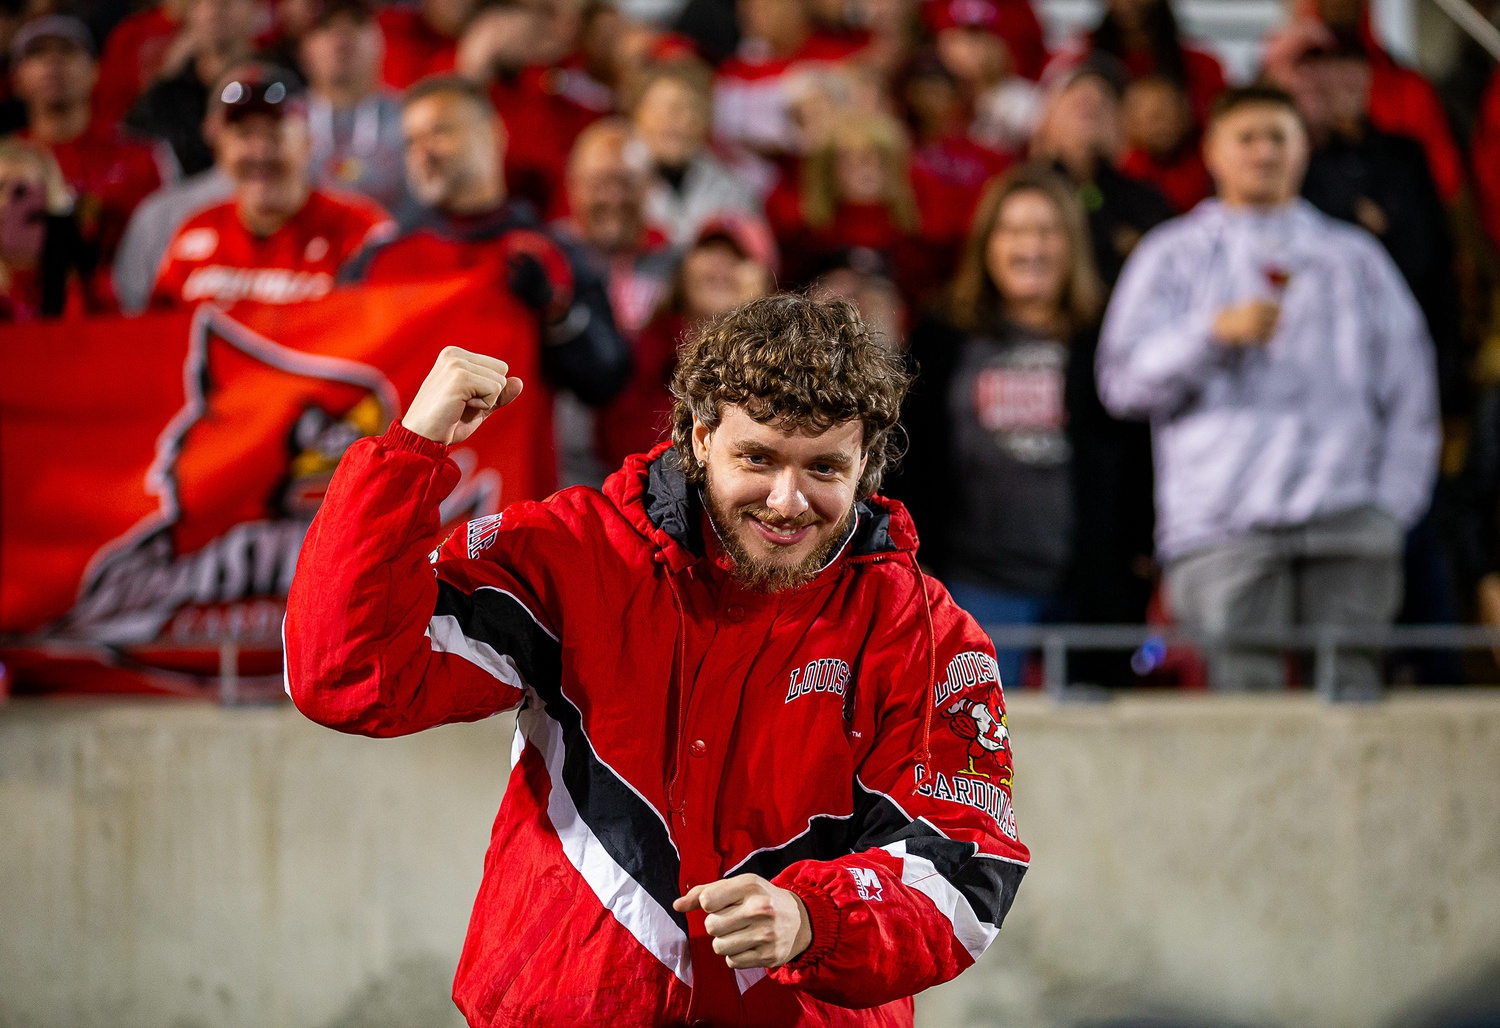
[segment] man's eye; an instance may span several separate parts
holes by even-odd
[[[833,466],[826,464],[813,465],[813,471],[817,474],[825,476],[831,476],[836,474],[836,470]]]
[[[765,455],[751,454],[745,456],[744,460],[748,463],[758,466],[763,466],[768,462]]]

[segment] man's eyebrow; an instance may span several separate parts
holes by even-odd
[[[738,440],[731,444],[731,449],[738,454],[754,454],[781,457],[780,452],[767,444],[752,440]],[[828,464],[843,471],[853,466],[853,461],[845,452],[831,451],[812,456],[807,462],[811,464]]]

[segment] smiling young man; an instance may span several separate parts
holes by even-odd
[[[285,622],[288,692],[307,716],[341,731],[387,737],[520,708],[513,761],[453,995],[471,1025],[912,1025],[911,995],[964,971],[994,939],[1029,861],[1010,806],[1011,750],[994,654],[987,637],[916,564],[916,532],[901,505],[875,494],[891,457],[906,375],[846,303],[783,295],[753,301],[712,320],[684,347],[675,376],[673,439],[628,460],[600,492],[578,487],[467,525],[427,557],[439,527],[439,504],[460,477],[446,452],[522,391],[500,360],[447,348],[399,424],[349,449],[302,551]]]
[[[1332,219],[1299,197],[1308,158],[1307,132],[1291,97],[1274,87],[1250,86],[1228,90],[1216,100],[1203,145],[1218,195],[1148,234],[1126,264],[1104,322],[1096,366],[1100,398],[1115,417],[1150,420],[1156,471],[1156,553],[1164,568],[1164,592],[1180,622],[1201,635],[1325,626],[1378,629],[1391,624],[1401,606],[1404,538],[1428,508],[1439,467],[1441,441],[1434,350],[1421,310],[1388,254],[1366,230]],[[1224,691],[1276,690],[1285,686],[1285,655],[1273,649],[1228,644],[1209,653],[1210,684]],[[1351,695],[1376,696],[1382,684],[1380,654],[1342,650],[1336,665],[1337,688]]]

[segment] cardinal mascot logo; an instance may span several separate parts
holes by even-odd
[[[983,652],[971,651],[958,654],[948,664],[946,677],[935,686],[934,704],[952,733],[965,742],[965,762],[961,767],[938,768],[929,776],[920,764],[917,770],[919,794],[970,806],[988,813],[1008,836],[1017,838],[1010,794],[1013,776],[1010,738],[996,659]]]
[[[396,389],[378,369],[355,361],[299,351],[264,338],[207,304],[194,316],[184,376],[186,403],[161,433],[144,487],[159,500],[158,509],[94,555],[83,577],[74,607],[47,630],[49,635],[119,645],[157,641],[211,642],[225,636],[274,638],[303,539],[341,457],[358,439],[384,432],[400,408]],[[500,478],[492,469],[476,473],[474,453],[457,452],[464,480],[442,508],[445,523],[498,510]]]
[[[951,731],[967,741],[967,767],[953,773],[988,779],[995,784],[1011,787],[1011,766],[1008,724],[996,700],[995,689],[991,688],[980,698],[962,697],[943,710]]]

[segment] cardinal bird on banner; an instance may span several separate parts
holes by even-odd
[[[12,328],[0,382],[0,635],[27,639],[6,653],[19,689],[196,691],[218,664],[204,655],[226,637],[263,643],[276,640],[299,547],[341,456],[356,439],[382,432],[399,416],[445,343],[455,340],[504,359],[529,385],[515,413],[451,452],[463,478],[442,509],[445,529],[494,514],[507,502],[545,496],[554,485],[550,403],[539,379],[535,319],[485,280],[458,280],[342,291],[323,301],[292,307],[237,307],[234,318],[207,304],[188,314]],[[251,673],[280,668],[273,642]],[[75,656],[78,643],[98,647],[88,661]],[[62,640],[75,646],[67,660],[56,655]]]

